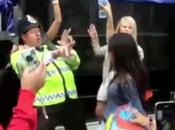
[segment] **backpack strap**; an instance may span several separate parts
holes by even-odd
[[[111,128],[112,122],[115,116],[113,115],[115,114],[110,114],[110,115],[106,121],[105,130],[111,130]]]

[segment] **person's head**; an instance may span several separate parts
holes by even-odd
[[[137,48],[136,43],[134,39],[130,34],[126,33],[117,33],[112,36],[109,42],[109,53],[111,54],[112,58],[112,64],[115,70],[116,69],[119,73],[119,71],[123,71],[130,72],[137,67],[137,66],[140,62],[140,61]]]
[[[145,67],[140,60],[137,48],[136,42],[132,36],[130,34],[126,33],[117,33],[112,36],[109,42],[108,48],[110,55],[111,53],[111,58],[112,68],[116,70],[117,71],[117,75],[122,74],[128,73],[129,74],[135,79],[139,91],[143,93],[145,88],[146,87],[148,82],[146,69]]]
[[[33,47],[39,47],[41,44],[41,33],[40,29],[39,25],[40,26],[36,20],[31,16],[29,15],[27,15],[25,16],[18,21],[17,26],[17,32],[19,39],[19,44],[26,45]]]
[[[137,26],[135,20],[130,16],[126,16],[122,17],[119,21],[115,30],[115,33],[127,33],[133,36],[133,37],[137,42]]]

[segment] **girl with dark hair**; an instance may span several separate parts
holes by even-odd
[[[108,50],[111,57],[111,64],[113,69],[118,72],[115,75],[108,88],[107,95],[107,101],[105,113],[105,119],[106,119],[113,113],[115,113],[118,108],[119,107],[128,104],[134,109],[137,114],[134,115],[134,119],[130,120],[130,122],[133,122],[138,124],[144,127],[148,127],[149,125],[149,119],[146,114],[142,106],[140,97],[138,89],[147,85],[146,83],[146,75],[143,64],[140,60],[135,40],[133,38],[130,34],[124,33],[117,33],[119,34],[114,34],[111,38],[109,42]],[[140,121],[145,120],[142,122]]]
[[[120,18],[116,26],[114,26],[112,9],[110,4],[109,2],[105,5],[101,5],[102,7],[106,12],[108,17],[107,16],[106,29],[106,42],[107,44],[102,46],[100,45],[100,41],[98,37],[98,33],[94,24],[91,24],[88,29],[88,32],[91,39],[91,43],[93,50],[94,54],[97,56],[104,56],[103,66],[102,73],[102,82],[98,90],[97,95],[97,102],[95,110],[96,111],[96,115],[99,120],[102,120],[104,117],[104,113],[106,105],[107,95],[107,88],[111,80],[115,74],[116,73],[115,71],[111,71],[109,70],[111,65],[110,64],[110,57],[108,54],[108,48],[109,40],[114,33],[116,34],[119,33],[127,33],[131,35],[135,41],[137,46],[137,48],[139,55],[140,60],[143,61],[144,57],[144,52],[142,48],[138,43],[137,38],[137,25],[135,19],[131,16],[124,16]],[[143,87],[141,91],[144,92]]]
[[[111,57],[112,67],[117,72],[113,79],[108,88],[108,96],[106,112],[105,116],[108,117],[108,114],[115,111],[116,107],[125,103],[129,102],[137,109],[142,113],[145,113],[141,104],[140,97],[138,91],[138,86],[142,86],[145,84],[142,84],[140,79],[139,78],[140,74],[144,76],[144,73],[141,61],[140,61],[135,41],[134,40],[131,35],[124,33],[120,33],[118,34],[114,34],[110,40],[108,50],[109,48],[109,53]]]

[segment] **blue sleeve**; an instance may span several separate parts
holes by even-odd
[[[17,4],[17,0],[0,0],[0,11],[3,12],[6,10],[10,9],[11,8]]]
[[[5,16],[6,20],[5,19],[6,23],[6,29],[5,30],[11,33],[14,33],[15,29],[14,25],[13,10],[13,5],[14,7],[17,3],[17,0],[0,0],[0,12]]]

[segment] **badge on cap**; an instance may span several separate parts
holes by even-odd
[[[30,23],[36,24],[37,22],[38,21],[31,16],[30,15],[26,15],[27,19]]]

